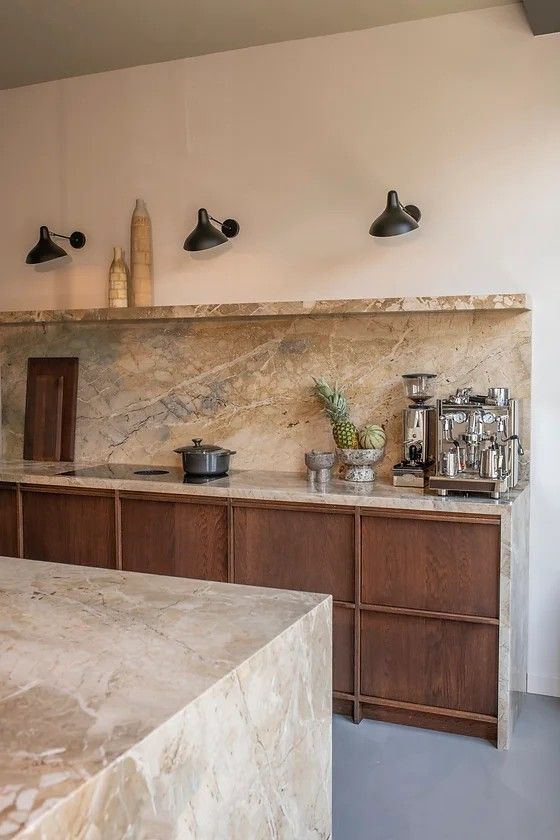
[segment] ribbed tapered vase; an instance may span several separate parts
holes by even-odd
[[[109,271],[108,296],[108,304],[109,308],[126,308],[129,304],[129,277],[124,255],[124,250],[119,247],[114,247],[113,252],[113,259]]]
[[[151,220],[144,201],[141,199],[137,199],[131,222],[131,249],[130,253],[131,265],[132,306],[153,306],[153,262],[152,241]]]

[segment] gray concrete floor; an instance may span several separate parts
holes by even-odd
[[[364,720],[358,727],[347,719],[335,715],[333,730],[334,752],[333,780],[334,840],[560,840],[560,699],[528,695],[524,699],[510,750],[502,753],[481,740]]]

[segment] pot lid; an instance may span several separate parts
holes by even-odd
[[[189,446],[181,447],[174,450],[176,453],[209,454],[207,453],[229,454],[233,454],[230,450],[223,448],[225,447],[209,444],[203,444],[201,439],[192,439],[194,446]]]

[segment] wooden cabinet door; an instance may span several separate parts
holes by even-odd
[[[238,583],[331,594],[336,600],[354,602],[354,513],[327,512],[274,508],[236,506],[234,510],[234,580]]]
[[[23,533],[24,557],[37,560],[112,568],[116,566],[115,509],[114,496],[110,491],[63,491],[59,488],[52,490],[22,487]]]
[[[125,570],[220,581],[228,581],[227,505],[176,500],[145,498],[121,495],[121,529],[122,565]]]
[[[363,610],[361,614],[361,693],[372,697],[497,716],[498,629],[496,625],[381,613]]]
[[[354,609],[347,607],[334,605],[333,610],[333,690],[350,694],[354,692]]]
[[[0,485],[0,555],[13,557],[18,556],[18,536],[17,532],[18,528],[17,517],[17,491],[15,487],[8,485]]]
[[[362,574],[361,597],[362,603],[495,618],[499,615],[499,586],[500,532],[499,521],[491,517],[477,521],[462,521],[455,518],[422,518],[420,513],[414,516],[364,515],[361,520],[362,542]]]

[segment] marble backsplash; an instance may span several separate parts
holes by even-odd
[[[311,389],[311,377],[323,375],[346,390],[355,423],[375,422],[384,425],[388,434],[387,452],[377,471],[386,477],[400,456],[400,416],[405,403],[400,376],[407,371],[426,370],[438,373],[437,396],[443,396],[466,384],[483,393],[489,385],[509,385],[511,394],[522,399],[522,440],[529,453],[529,411],[531,368],[531,312],[468,310],[423,313],[387,312],[365,316],[293,317],[237,321],[209,320],[128,324],[110,323],[70,323],[42,325],[5,326],[0,329],[3,458],[22,458],[27,357],[34,356],[78,356],[80,360],[76,460],[180,464],[172,449],[189,443],[194,436],[238,451],[232,462],[234,468],[302,471],[304,451],[314,448],[334,448],[329,426]]]

